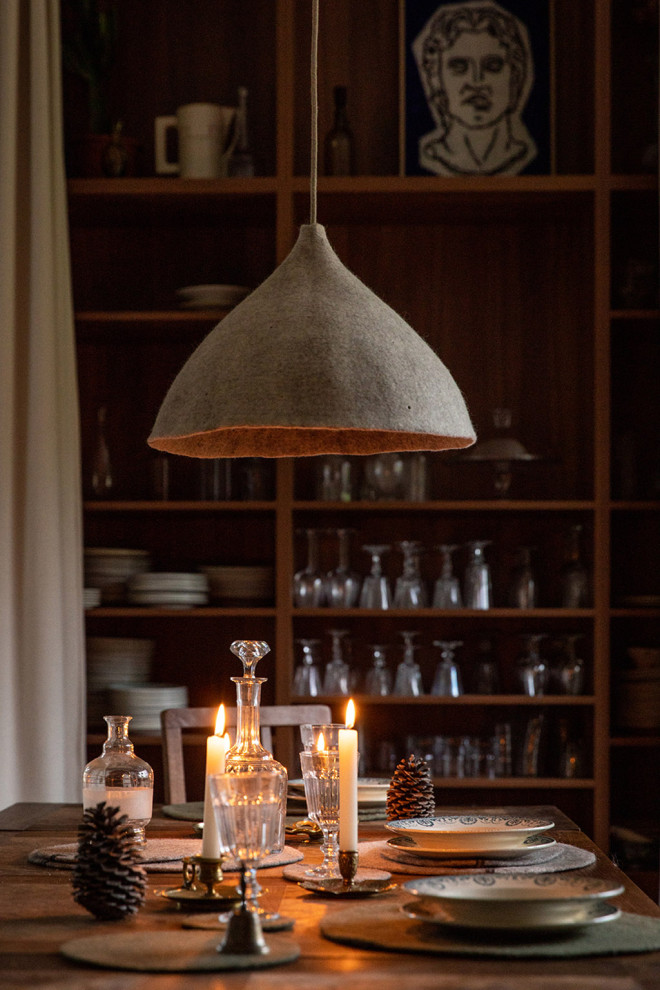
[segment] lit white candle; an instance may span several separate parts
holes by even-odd
[[[348,703],[346,713],[346,727],[338,732],[339,760],[340,806],[339,813],[340,820],[339,831],[339,848],[343,851],[358,851],[358,741],[357,732],[353,727],[355,719],[355,708],[352,698]]]
[[[203,833],[201,854],[203,858],[220,859],[219,839],[213,809],[209,784],[209,775],[224,773],[227,745],[227,740],[223,735],[225,723],[225,716],[224,705],[220,705],[216,719],[215,734],[207,738]]]

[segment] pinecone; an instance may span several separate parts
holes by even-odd
[[[397,766],[388,789],[386,808],[388,821],[420,817],[433,817],[435,813],[434,791],[429,764],[423,759],[412,756],[402,759]]]
[[[72,879],[74,900],[99,919],[106,920],[118,920],[136,913],[144,902],[146,893],[146,872],[140,861],[132,829],[127,825],[128,815],[119,815],[119,808],[106,806],[106,802],[100,802],[96,807],[85,810],[78,831],[78,851]]]

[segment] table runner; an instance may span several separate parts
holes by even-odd
[[[140,859],[147,872],[165,872],[180,873],[182,869],[182,857],[201,853],[201,843],[200,839],[147,839],[146,850],[140,852]],[[71,869],[74,865],[78,847],[77,843],[66,843],[33,850],[28,856],[28,861],[33,864],[58,869]],[[303,852],[286,845],[281,852],[272,854],[265,859],[260,869],[265,868],[277,867],[297,862],[303,858]],[[238,872],[238,867],[234,861],[228,859],[222,863],[222,872]]]
[[[596,857],[592,852],[564,843],[558,843],[550,849],[531,851],[521,858],[505,860],[500,859],[436,860],[423,859],[388,845],[386,839],[358,844],[359,862],[361,866],[401,873],[420,875],[437,875],[459,873],[535,873],[558,872],[586,867],[594,863]]]
[[[411,898],[393,894],[377,900],[363,902],[328,915],[321,920],[321,934],[330,940],[357,947],[402,952],[419,952],[443,955],[525,958],[561,958],[648,952],[660,950],[660,919],[624,913],[614,921],[546,937],[528,931],[518,936],[505,931],[489,932],[447,928],[409,919],[401,912],[401,905]]]

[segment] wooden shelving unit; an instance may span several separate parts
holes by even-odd
[[[149,635],[155,637],[158,679],[186,680],[192,704],[233,703],[231,640],[262,637],[273,645],[273,657],[264,661],[265,701],[290,702],[296,638],[314,636],[328,643],[327,630],[342,623],[356,642],[355,665],[364,670],[366,645],[382,637],[392,645],[413,621],[423,643],[420,659],[427,683],[435,663],[434,638],[464,638],[466,667],[480,637],[495,636],[508,685],[514,681],[520,635],[581,633],[587,672],[586,694],[528,699],[508,688],[502,695],[380,700],[356,694],[365,736],[394,739],[400,751],[407,733],[486,734],[495,718],[520,724],[535,710],[566,721],[585,746],[585,777],[437,778],[438,791],[457,790],[466,802],[523,799],[560,804],[606,847],[610,817],[623,824],[636,772],[626,777],[637,748],[657,756],[658,730],[634,737],[611,726],[610,693],[631,644],[660,645],[660,609],[622,605],[626,594],[658,593],[657,542],[660,499],[657,443],[658,301],[632,295],[624,278],[636,245],[657,273],[657,255],[645,256],[657,235],[657,180],[626,145],[625,120],[616,101],[651,83],[625,61],[636,29],[619,30],[629,6],[622,0],[555,0],[556,172],[551,175],[458,178],[404,177],[398,173],[398,3],[375,0],[339,0],[323,8],[320,59],[320,134],[329,128],[332,85],[347,83],[360,173],[350,178],[319,177],[318,216],[341,260],[428,339],[463,389],[479,435],[488,435],[494,406],[511,407],[517,436],[542,459],[516,472],[510,500],[494,500],[490,472],[445,455],[429,456],[430,498],[424,502],[319,503],[314,494],[314,464],[284,460],[269,466],[272,501],[199,502],[196,465],[180,458],[173,466],[173,501],[157,502],[150,493],[147,436],[166,388],[187,356],[224,312],[177,310],[175,288],[208,281],[258,285],[288,252],[307,217],[309,4],[300,0],[201,0],[183,16],[176,0],[159,0],[159,18],[150,3],[122,6],[122,40],[113,87],[127,130],[144,142],[143,177],[69,179],[73,279],[78,328],[84,471],[88,478],[96,407],[107,403],[109,442],[118,475],[112,501],[85,501],[85,544],[151,549],[155,569],[224,562],[271,562],[276,569],[274,602],[259,608],[211,607],[187,610],[102,607],[88,613],[89,635]],[[362,543],[419,538],[427,545],[490,538],[499,606],[486,612],[295,609],[291,601],[292,576],[305,560],[300,527],[354,528],[353,565],[366,573]],[[239,84],[248,86],[259,176],[253,179],[181,180],[151,176],[153,118],[195,98],[231,103]],[[574,522],[582,524],[594,591],[591,607],[572,611],[556,607],[563,535]],[[501,607],[505,575],[519,543],[539,546],[540,608],[525,611]],[[633,812],[657,817],[657,781],[635,797]],[[636,478],[627,477],[619,455],[634,434]],[[79,108],[75,91],[68,103],[67,127],[74,132]],[[429,584],[437,573],[438,558],[429,552],[423,566]],[[353,26],[357,24],[378,24],[377,40]],[[401,560],[392,552],[386,568],[393,578]],[[144,739],[158,760],[158,737]],[[213,51],[192,43],[213,37]],[[331,698],[338,718],[344,700]]]

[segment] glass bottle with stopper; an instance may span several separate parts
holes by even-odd
[[[235,744],[231,746],[226,755],[225,767],[227,773],[238,772],[279,771],[286,779],[287,771],[261,743],[259,710],[261,686],[267,679],[255,676],[256,665],[270,650],[269,645],[262,641],[234,641],[230,647],[232,653],[240,659],[243,665],[243,676],[230,678],[236,684],[237,698],[237,719]]]
[[[152,817],[154,775],[151,767],[134,753],[134,747],[128,736],[128,725],[132,716],[108,715],[104,718],[109,731],[101,755],[88,763],[83,772],[83,809],[92,808],[104,801],[108,806],[118,807],[120,814],[128,815],[128,824],[133,829],[136,845],[145,846],[145,829]]]
[[[334,124],[325,137],[325,174],[335,176],[354,174],[354,138],[348,123],[347,110],[347,90],[345,86],[335,86],[333,91],[334,103]]]

